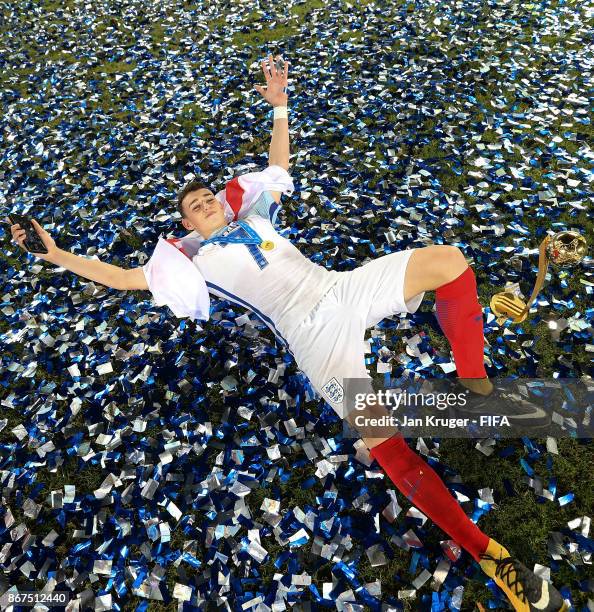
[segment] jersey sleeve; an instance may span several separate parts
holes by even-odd
[[[142,268],[146,278],[149,289],[157,306],[167,305],[178,318],[188,317],[194,320],[209,320],[210,302],[208,289],[204,278],[190,257],[168,240],[159,237],[157,245],[151,257]]]
[[[274,226],[276,224],[278,213],[280,206],[274,199],[269,191],[264,191],[249,210],[245,216],[252,215],[257,215],[269,221]]]

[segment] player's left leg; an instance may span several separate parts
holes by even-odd
[[[487,377],[483,360],[484,341],[482,308],[478,300],[475,275],[457,247],[437,246],[415,250],[408,262],[404,283],[404,300],[409,301],[422,292],[435,290],[438,321],[451,345],[460,382],[475,393],[487,395],[493,393],[493,388]],[[559,592],[546,581],[538,577],[516,559],[500,544],[484,535],[470,531],[465,535],[477,546],[472,552],[486,574],[493,578],[506,594],[516,610],[541,610],[552,611],[568,609]],[[405,485],[414,492],[416,505],[422,510],[425,503],[432,512],[463,525],[468,519],[451,499],[444,486],[414,455],[408,456],[402,440],[396,436],[371,449],[371,453],[391,476],[405,480]],[[529,405],[517,409],[529,419],[537,416],[537,408]]]
[[[478,300],[476,278],[473,270],[466,262],[462,253],[456,246],[438,245],[415,250],[409,259],[404,278],[404,300],[411,299],[420,292],[435,290],[435,302],[438,322],[451,346],[458,376],[458,382],[469,391],[465,405],[457,407],[457,416],[475,417],[484,414],[504,414],[512,426],[518,427],[519,436],[535,433],[550,425],[550,416],[536,403],[510,394],[500,387],[495,388],[487,376],[484,364],[484,340],[482,307]]]
[[[436,245],[415,250],[410,257],[406,270],[404,281],[404,290],[405,300],[409,299],[421,292],[436,290],[436,308],[438,321],[452,348],[460,382],[475,392],[489,394],[493,388],[485,372],[483,352],[484,346],[482,307],[478,301],[476,279],[473,270],[467,263],[462,253],[457,247],[445,245]]]
[[[340,285],[345,295],[340,302],[363,302],[368,308],[367,327],[387,316],[400,312],[416,312],[426,291],[435,290],[439,293],[437,300],[445,302],[448,313],[443,319],[455,319],[447,331],[457,343],[454,356],[460,375],[473,379],[484,372],[483,358],[482,311],[476,295],[476,283],[469,279],[471,273],[460,251],[454,247],[437,246],[394,253],[378,258],[351,272]],[[560,594],[546,582],[537,577],[509,555],[508,551],[481,531],[464,512],[436,472],[412,450],[397,433],[386,440],[375,438],[363,438],[373,456],[398,488],[422,511],[474,557],[485,571],[504,591],[516,610],[545,610],[549,612],[566,609]],[[480,314],[480,326],[476,321],[469,342],[474,342],[468,359],[464,352],[464,342],[457,342],[464,333],[465,322],[477,320]]]

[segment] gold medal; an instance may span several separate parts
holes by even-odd
[[[273,241],[267,240],[265,240],[259,245],[261,249],[266,250],[272,250],[274,247],[275,246]]]

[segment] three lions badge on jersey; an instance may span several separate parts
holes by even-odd
[[[334,376],[323,386],[322,391],[327,394],[330,400],[334,402],[338,403],[342,402],[344,395],[344,391],[342,386]]]

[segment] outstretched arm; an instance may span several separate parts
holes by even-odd
[[[285,90],[288,84],[288,67],[289,63],[285,61],[282,70],[278,70],[271,54],[268,60],[268,65],[266,65],[267,60],[262,60],[262,68],[266,81],[266,87],[256,85],[256,89],[264,98],[268,102],[274,107],[281,106],[287,106],[288,100],[288,96]],[[288,118],[278,118],[274,119],[272,137],[269,152],[269,165],[279,165],[288,171],[289,165],[289,156],[290,150],[289,141]],[[278,193],[278,197],[280,200],[280,193],[276,192],[270,192],[274,195]]]
[[[55,242],[48,232],[42,228],[36,220],[32,218],[32,223],[44,244],[48,250],[48,254],[32,253],[37,257],[55,265],[69,270],[85,278],[119,290],[149,289],[142,268],[125,269],[99,260],[82,257],[61,249],[56,246]],[[12,240],[25,250],[23,243],[26,238],[26,233],[17,223],[11,226]]]

